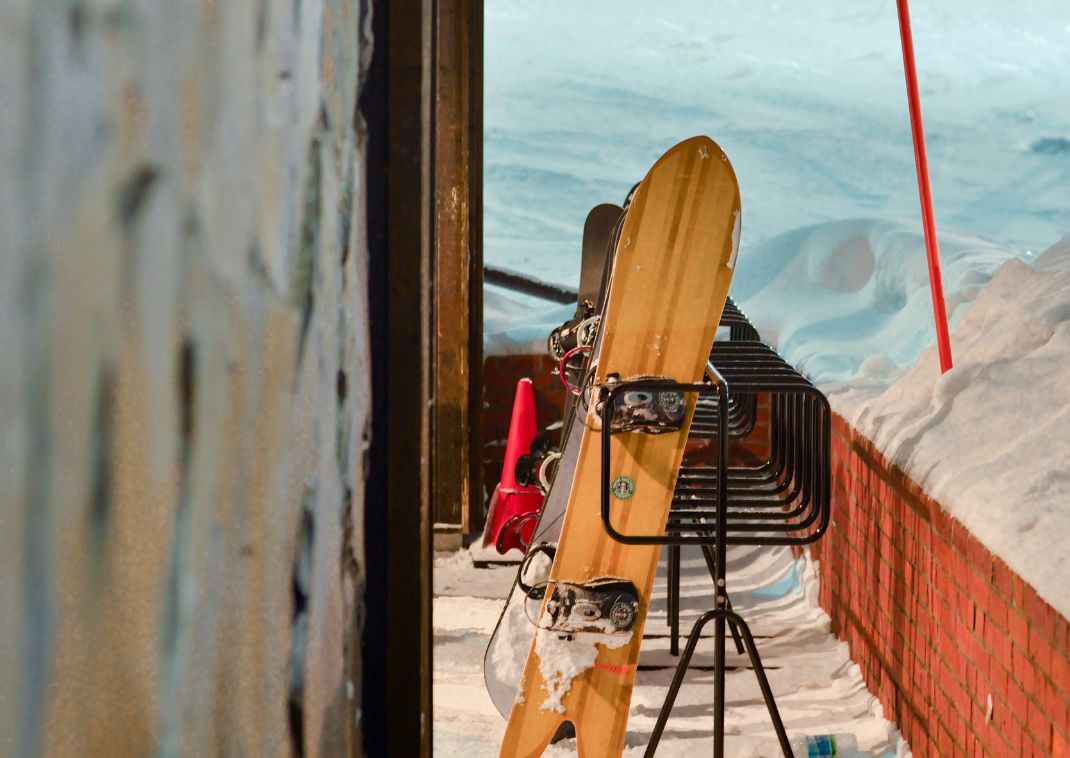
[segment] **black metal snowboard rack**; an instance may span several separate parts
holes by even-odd
[[[732,609],[727,591],[726,552],[728,545],[805,545],[818,540],[828,527],[830,515],[830,455],[831,415],[828,401],[814,385],[763,343],[745,316],[729,300],[719,325],[729,330],[728,340],[715,342],[703,383],[642,382],[643,390],[697,394],[690,436],[716,442],[716,465],[708,466],[683,465],[679,472],[665,530],[663,534],[630,534],[620,532],[611,521],[611,433],[602,434],[601,517],[607,534],[623,544],[668,546],[668,611],[672,654],[678,654],[680,546],[700,545],[715,585],[716,607],[702,615],[694,624],[644,755],[653,757],[704,627],[713,620],[715,627],[715,691],[714,756],[724,757],[725,681],[726,632],[731,631],[738,653],[747,652],[784,755],[793,754],[750,629],[744,619]],[[728,464],[729,441],[746,437],[755,428],[760,398],[765,399],[770,413],[769,454],[755,464]],[[615,401],[625,391],[639,386],[635,382],[623,381],[606,386],[601,427],[608,430]]]

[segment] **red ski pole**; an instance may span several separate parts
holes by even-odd
[[[939,255],[926,155],[912,39],[907,0],[897,0],[898,16],[901,36],[908,101],[924,232],[938,348],[942,374],[953,366],[939,260]]]

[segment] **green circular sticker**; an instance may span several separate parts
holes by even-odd
[[[613,482],[611,486],[612,495],[621,500],[626,500],[632,497],[635,491],[635,486],[634,482],[631,478],[622,475],[617,477]]]
[[[617,601],[610,610],[610,620],[614,627],[621,630],[626,630],[631,627],[635,619],[635,609],[632,603],[624,601]]]

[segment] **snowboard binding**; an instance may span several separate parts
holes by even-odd
[[[667,377],[643,376],[626,380],[629,387],[613,397],[609,426],[610,433],[636,432],[647,434],[660,434],[682,430],[687,414],[687,404],[683,393],[678,391],[643,387],[644,383],[659,385],[673,381]],[[612,383],[599,388],[599,399],[595,411],[602,416]]]
[[[535,486],[545,495],[549,490],[555,476],[561,453],[551,440],[550,432],[561,429],[560,421],[539,433],[533,440],[530,447],[530,453],[521,456],[517,459],[514,470],[514,476],[517,483],[521,486]]]
[[[495,546],[499,554],[503,555],[511,549],[517,548],[526,552],[535,529],[539,511],[531,511],[510,517],[502,526],[497,536]]]
[[[596,312],[594,304],[589,300],[584,300],[577,310],[577,315],[552,331],[549,336],[547,346],[548,352],[556,361],[560,361],[569,353],[579,347],[584,346],[591,347],[594,343],[601,317]]]
[[[553,330],[549,336],[547,346],[549,354],[558,364],[553,373],[557,375],[561,382],[570,393],[578,395],[588,369],[601,318],[590,300],[584,300],[580,305],[574,318]]]
[[[556,582],[546,603],[546,613],[551,621],[546,629],[566,636],[582,632],[589,632],[605,634],[625,634],[630,633],[638,617],[639,607],[639,596],[634,584],[629,580],[616,577],[603,577],[584,583]]]

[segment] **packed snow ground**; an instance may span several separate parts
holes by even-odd
[[[732,548],[728,555],[731,601],[750,625],[789,735],[851,732],[857,735],[863,756],[902,757],[911,755],[892,723],[884,719],[880,703],[866,690],[858,667],[850,661],[845,643],[836,641],[829,631],[829,619],[817,605],[815,568],[783,548]],[[436,756],[495,757],[506,725],[483,688],[482,657],[515,573],[515,568],[474,569],[467,551],[436,556],[434,579],[434,740]],[[641,756],[672,677],[675,658],[668,653],[664,563],[659,567],[646,634],[659,636],[644,640],[639,664],[656,668],[638,672],[629,718],[625,756]],[[712,750],[713,696],[712,667],[712,639],[700,644],[658,751],[659,756],[707,755]],[[729,640],[726,753],[734,758],[754,758],[780,755],[753,672]],[[682,559],[681,628],[685,636],[698,616],[713,606],[713,586],[700,554],[685,551]],[[546,756],[575,755],[574,739],[550,747]],[[712,625],[703,633],[712,636]]]

